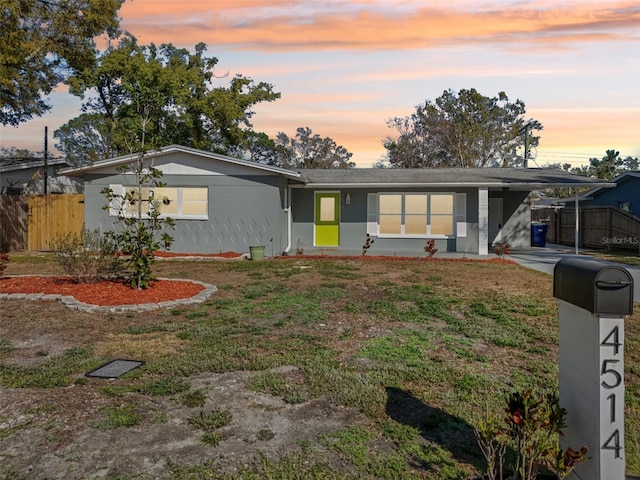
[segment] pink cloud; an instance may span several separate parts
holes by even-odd
[[[135,0],[122,8],[123,26],[146,43],[169,41],[183,45],[203,41],[210,45],[225,45],[233,48],[263,51],[338,50],[391,50],[483,42],[502,44],[563,45],[568,43],[637,38],[637,26],[640,19],[640,5],[628,2],[606,2],[556,7],[538,3],[516,8],[502,7],[489,10],[469,9],[455,2],[447,6],[406,8],[391,10],[385,2],[331,2],[323,12],[315,11],[313,3],[301,1],[220,1],[158,2],[154,0]]]

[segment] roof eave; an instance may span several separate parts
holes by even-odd
[[[487,182],[483,183],[477,182],[445,182],[441,183],[431,182],[414,183],[400,182],[381,182],[369,183],[347,182],[343,183],[339,182],[314,182],[310,181],[299,187],[316,188],[395,188],[406,187],[433,188],[437,187],[444,188],[478,188],[482,187],[491,188],[512,188],[510,189],[522,188],[530,190],[535,190],[547,188],[581,188],[588,187],[611,188],[617,185],[610,183],[585,183],[563,182],[556,183],[534,182],[525,183],[507,182]]]
[[[203,156],[235,164],[279,174],[291,179],[298,180],[303,178],[301,174],[295,171],[234,158],[224,155],[176,145],[171,145],[155,151],[148,152],[146,155],[149,159],[160,155],[166,155],[174,151],[188,152],[196,155]],[[131,154],[104,160],[80,167],[60,170],[60,174],[73,176],[82,175],[92,170],[124,164],[137,158],[139,154]]]
[[[10,165],[6,165],[0,166],[0,172],[7,172],[30,169],[31,168],[43,168],[45,163],[44,159],[38,159],[37,161],[33,161],[29,162],[27,161]],[[46,160],[49,167],[57,166],[62,164],[66,164],[66,159],[62,158],[54,158]]]

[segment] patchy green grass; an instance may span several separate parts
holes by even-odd
[[[224,435],[217,430],[230,424],[233,417],[230,411],[225,409],[216,409],[212,410],[201,410],[188,419],[190,425],[195,429],[203,431],[202,442],[213,447],[217,447],[224,438]]]
[[[0,339],[0,357],[1,357],[12,350],[14,348],[13,347],[10,341]]]
[[[142,418],[142,417],[138,410],[138,406],[134,404],[130,404],[119,407],[102,409],[102,419],[91,422],[91,427],[101,430],[109,430],[124,427],[126,428],[135,426],[139,424]]]
[[[628,252],[621,251],[619,252],[612,252],[599,251],[595,252],[580,252],[587,255],[594,256],[603,260],[625,264],[635,266],[640,266],[640,255]]]
[[[175,332],[183,330],[189,326],[185,323],[178,324],[170,322],[166,323],[157,325],[133,325],[128,327],[123,330],[123,333],[134,335],[140,335],[152,333],[163,332]],[[181,314],[183,312],[174,313],[177,315]]]
[[[294,452],[276,460],[271,459],[265,455],[260,455],[259,465],[243,466],[238,469],[237,475],[230,475],[222,471],[212,462],[205,462],[202,466],[186,467],[176,462],[169,461],[172,480],[190,480],[195,479],[228,480],[232,479],[251,480],[273,479],[284,480],[356,480],[360,476],[341,472],[338,468],[321,460],[314,462],[309,462],[306,453]]]
[[[0,364],[0,385],[6,388],[48,388],[66,386],[70,384],[74,377],[99,366],[100,360],[93,357],[91,348],[76,347],[66,350],[62,355],[51,358],[42,365],[33,367],[10,364]]]
[[[288,378],[285,374],[274,372],[260,372],[255,374],[248,380],[247,385],[249,389],[258,392],[266,393],[275,396],[281,397],[286,403],[295,404],[303,403],[308,400],[308,394],[304,386],[301,382]]]
[[[56,263],[53,253],[10,253],[10,262],[18,263],[35,264],[52,264]]]
[[[206,395],[204,389],[197,389],[197,390],[184,393],[181,403],[185,406],[189,408],[203,407],[206,401]]]
[[[257,463],[238,464],[234,475],[220,471],[213,460],[194,466],[181,465],[179,458],[169,459],[171,478],[253,479],[264,478],[292,479],[421,478],[430,480],[453,479],[465,480],[484,471],[485,463],[472,431],[486,405],[500,415],[506,394],[516,389],[533,388],[547,390],[557,388],[558,324],[550,277],[507,264],[406,261],[292,259],[257,262],[216,262],[189,269],[166,262],[161,267],[212,283],[226,285],[205,303],[172,309],[147,322],[144,314],[134,314],[114,331],[112,342],[118,346],[119,334],[134,342],[157,336],[159,351],[134,376],[121,379],[117,384],[89,383],[83,386],[109,401],[128,406],[101,410],[92,427],[108,429],[170,420],[158,405],[165,402],[190,408],[188,423],[202,434],[201,441],[214,448],[223,445],[233,427],[230,409],[204,409],[214,386],[190,390],[190,377],[213,373],[246,372],[246,388],[282,399],[282,408],[297,409],[314,400],[338,409],[351,409],[358,422],[304,442],[274,458],[262,456]],[[65,388],[103,361],[88,345],[79,345],[54,358],[44,357],[38,366],[20,366],[3,360],[14,354],[15,342],[4,336],[0,343],[0,385],[4,388]],[[628,474],[640,474],[640,312],[625,321],[626,437]],[[253,441],[270,442],[281,434],[257,427]],[[23,424],[0,430],[1,441]]]

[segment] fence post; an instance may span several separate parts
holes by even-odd
[[[578,228],[578,248],[583,248],[584,246],[584,232],[582,226],[583,228],[584,222],[584,208],[581,208],[575,212],[577,213],[575,214],[579,215]]]
[[[607,237],[608,239],[613,237],[612,225],[612,221],[613,211],[612,207],[608,207],[607,210]],[[606,243],[606,249],[608,253],[610,250],[610,243],[608,240]]]

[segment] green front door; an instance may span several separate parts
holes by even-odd
[[[314,245],[320,247],[339,247],[339,219],[340,193],[315,193],[315,232]]]

